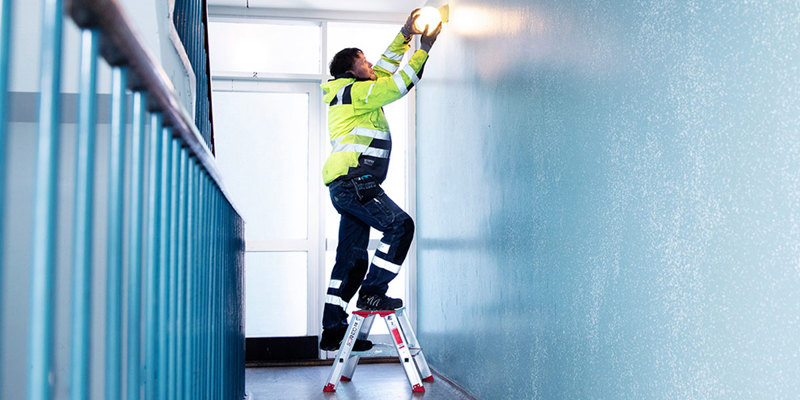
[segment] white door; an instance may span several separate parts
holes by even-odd
[[[246,258],[245,263],[245,316],[247,337],[284,337],[314,335],[319,333],[319,305],[313,300],[319,287],[320,255],[320,211],[319,120],[320,97],[318,84],[298,82],[261,82],[230,80],[215,80],[213,90],[216,159],[227,189],[245,221]]]

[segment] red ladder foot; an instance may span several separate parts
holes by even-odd
[[[329,383],[323,388],[323,392],[336,392],[334,384]]]
[[[426,382],[433,382],[434,380],[434,378],[431,374],[431,376],[421,379]]]
[[[351,378],[344,376],[343,375],[340,379],[340,381],[347,382],[351,381]]]
[[[425,389],[422,385],[418,384],[413,386],[412,392],[425,392]]]

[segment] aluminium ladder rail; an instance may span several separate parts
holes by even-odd
[[[396,310],[372,311],[354,311],[348,329],[335,359],[326,384],[323,389],[324,392],[335,392],[340,381],[351,381],[360,356],[370,354],[372,351],[358,352],[352,352],[356,339],[366,340],[368,336],[376,315],[384,319],[393,341],[394,349],[405,371],[413,392],[425,392],[422,381],[430,382],[434,380],[416,336],[405,313],[405,308],[400,308]],[[375,344],[376,350],[380,348],[381,344]]]

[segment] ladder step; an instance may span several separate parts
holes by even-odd
[[[374,343],[372,348],[370,350],[358,352],[352,351],[350,356],[351,358],[355,356],[364,357],[379,357],[390,356],[392,357],[397,356],[396,350],[393,344]],[[413,358],[423,350],[419,348],[408,348]]]

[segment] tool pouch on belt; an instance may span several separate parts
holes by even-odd
[[[370,175],[365,175],[360,177],[359,177],[352,180],[358,201],[362,204],[364,204],[383,193],[382,189],[379,185],[374,176]]]

